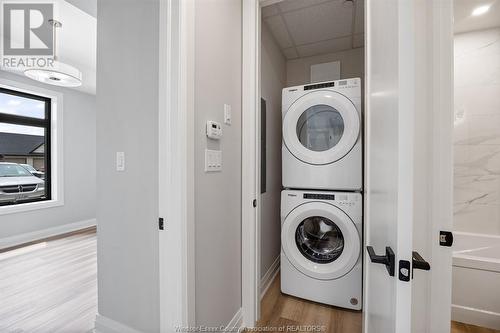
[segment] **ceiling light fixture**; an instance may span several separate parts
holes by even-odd
[[[490,5],[484,5],[477,7],[472,11],[472,15],[475,16],[479,16],[484,14],[488,12],[490,8]]]
[[[53,61],[47,67],[31,67],[25,70],[24,74],[28,77],[34,80],[48,84],[66,87],[77,87],[82,85],[82,73],[77,68],[59,61],[56,54],[57,36],[57,28],[62,27],[62,23],[56,20],[52,19],[48,21],[53,27],[53,38],[54,52]]]

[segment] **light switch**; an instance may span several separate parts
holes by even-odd
[[[205,172],[217,172],[222,170],[222,151],[218,150],[212,150],[206,149],[205,152]]]
[[[116,170],[119,171],[124,171],[125,169],[125,153],[123,152],[117,152],[116,155]]]
[[[227,125],[231,125],[231,105],[227,104],[224,104],[224,123]]]

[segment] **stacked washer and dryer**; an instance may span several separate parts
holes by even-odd
[[[281,200],[281,289],[283,293],[322,303],[345,308],[360,310],[362,303],[362,183],[361,78],[349,79],[285,88],[282,95],[283,129],[282,158],[283,190]]]

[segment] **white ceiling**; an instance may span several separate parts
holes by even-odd
[[[57,55],[59,60],[77,68],[82,72],[83,81],[81,86],[74,89],[95,95],[96,87],[96,58],[97,36],[97,22],[96,18],[66,1],[60,0],[56,0],[56,5],[54,11],[54,17],[62,23],[62,28],[59,28],[57,38]],[[17,74],[23,75],[22,71],[18,71]],[[86,0],[89,2],[94,2],[97,0]]]
[[[262,8],[262,18],[276,40],[282,52],[287,59],[292,59],[341,51],[361,47],[364,43],[364,7],[363,0],[354,0],[354,2],[343,0],[283,0]]]
[[[500,0],[454,0],[454,33],[462,33],[477,30],[492,28],[500,26]],[[471,14],[474,9],[483,5],[490,5],[490,10],[483,15],[477,16],[472,16]]]
[[[66,1],[90,15],[96,18],[97,16],[97,0],[66,0]]]

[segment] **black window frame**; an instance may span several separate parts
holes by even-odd
[[[36,127],[43,128],[45,131],[44,140],[44,156],[45,190],[45,198],[30,199],[17,202],[0,204],[0,206],[14,206],[21,205],[25,203],[45,201],[52,200],[52,169],[51,164],[52,160],[51,156],[52,112],[52,100],[51,98],[6,88],[0,86],[0,93],[44,102],[45,106],[44,112],[45,116],[44,119],[3,113],[0,112],[0,123],[7,123],[17,125]]]

